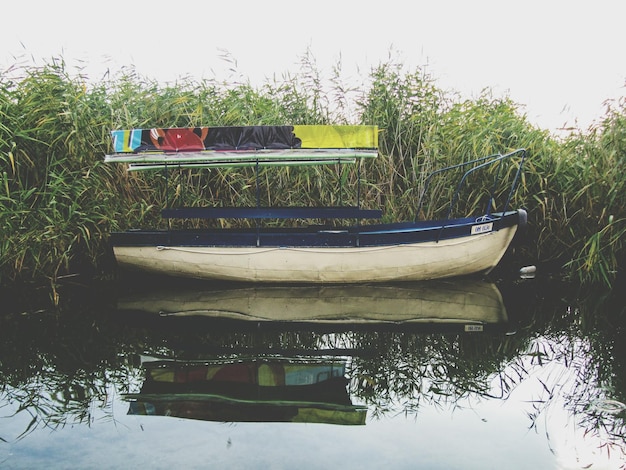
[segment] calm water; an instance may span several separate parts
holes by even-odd
[[[86,288],[71,284],[60,290],[58,308],[36,299],[42,292],[3,292],[5,311],[0,317],[0,468],[334,468],[520,469],[625,468],[626,366],[623,294],[584,292],[550,281],[520,280],[495,284],[456,281],[359,289],[325,288],[220,289],[199,285],[189,286],[106,284]],[[316,324],[296,321],[315,318]],[[267,322],[271,318],[290,322]]]

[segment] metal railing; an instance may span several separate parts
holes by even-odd
[[[473,165],[475,165],[463,174],[451,199],[446,219],[450,219],[454,207],[457,203],[461,189],[469,176],[478,171],[492,166],[519,155],[520,160],[506,200],[501,211],[502,213],[506,212],[518,185],[526,153],[526,149],[519,149],[505,155],[499,154],[495,154],[439,169],[429,174],[425,180],[424,187],[420,197],[416,212],[415,219],[417,221],[431,182],[434,177],[453,170]],[[498,166],[485,211],[485,215],[490,215],[494,198],[494,194],[500,184],[501,174],[501,166]]]

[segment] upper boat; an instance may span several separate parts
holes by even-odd
[[[161,170],[166,173],[182,168],[199,168],[252,167],[256,173],[256,206],[223,207],[217,203],[210,207],[164,207],[161,212],[163,219],[252,219],[255,226],[240,228],[222,228],[131,230],[111,234],[111,243],[119,266],[175,276],[234,281],[276,283],[361,283],[429,280],[489,272],[499,263],[518,229],[527,219],[523,209],[512,210],[508,207],[519,180],[525,155],[525,150],[479,158],[435,171],[424,180],[423,199],[433,178],[451,170],[464,170],[450,203],[447,217],[435,220],[419,220],[390,223],[374,222],[382,217],[382,210],[362,208],[359,171],[355,205],[300,207],[266,207],[260,203],[261,167],[356,164],[358,169],[362,160],[378,156],[378,128],[374,126],[342,126],[296,125],[291,126],[206,127],[117,130],[112,132],[114,153],[105,157],[105,162],[127,163],[129,171]],[[485,210],[459,218],[451,217],[461,189],[471,175],[481,170],[498,166],[504,162],[514,162],[513,180],[501,208],[494,211],[494,198],[504,171],[486,171],[495,175]],[[306,225],[276,226],[265,223],[271,219],[306,220]],[[418,214],[423,203],[421,198],[417,204]]]

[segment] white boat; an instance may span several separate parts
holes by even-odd
[[[508,205],[517,184],[525,155],[524,149],[510,153],[480,158],[445,169],[467,168],[459,184],[459,189],[469,175],[481,169],[507,161],[515,161],[517,166],[514,179],[503,207],[497,212],[492,212],[492,199],[483,212],[463,217],[446,219],[390,223],[363,223],[359,221],[381,218],[382,210],[362,209],[359,197],[356,206],[322,207],[206,207],[168,207],[162,210],[163,218],[249,218],[258,222],[255,228],[212,228],[193,230],[133,230],[110,234],[117,263],[122,267],[176,276],[231,281],[274,283],[364,283],[437,279],[489,272],[499,263],[519,227],[527,222],[524,210],[509,210]],[[375,126],[250,126],[183,129],[139,129],[113,132],[115,154],[106,156],[105,161],[129,164],[129,171],[144,170],[249,166],[257,169],[257,186],[259,168],[267,166],[358,163],[360,159],[377,157],[378,131]],[[342,219],[358,220],[355,225],[314,225],[275,228],[261,225],[267,219],[321,220]],[[451,211],[458,195],[458,188],[450,204]]]

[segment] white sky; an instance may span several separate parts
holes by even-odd
[[[438,0],[424,1],[316,0],[305,2],[294,0],[197,0],[178,1],[110,0],[106,2],[14,0],[3,6],[3,20],[0,29],[0,69],[5,71],[17,63],[42,65],[54,56],[62,57],[70,67],[82,66],[89,77],[99,81],[105,70],[117,71],[122,65],[134,65],[139,75],[167,82],[180,77],[226,79],[229,65],[222,57],[225,50],[237,63],[237,73],[255,85],[270,77],[300,71],[300,59],[309,49],[321,72],[327,72],[341,60],[345,76],[360,82],[373,67],[388,60],[391,50],[393,62],[405,64],[409,72],[422,65],[434,77],[436,85],[469,98],[478,96],[483,88],[491,89],[496,97],[506,95],[521,105],[532,123],[554,132],[565,125],[575,125],[583,130],[605,114],[604,100],[626,96],[626,2],[622,0],[526,0],[522,1],[488,0]]]

